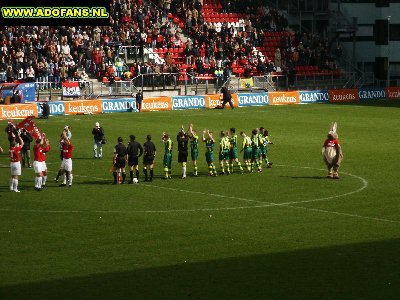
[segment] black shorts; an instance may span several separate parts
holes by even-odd
[[[178,162],[180,163],[187,162],[188,154],[188,152],[179,152],[178,155]]]
[[[130,166],[134,166],[138,165],[138,157],[129,157],[128,160],[128,165]]]
[[[118,168],[125,168],[126,164],[126,162],[125,158],[117,158],[115,163],[115,167]]]
[[[144,156],[143,159],[143,165],[152,165],[154,162],[154,156]]]

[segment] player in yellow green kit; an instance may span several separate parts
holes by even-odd
[[[254,129],[252,132],[252,138],[251,136],[252,146],[252,173],[254,170],[256,166],[258,171],[258,172],[262,172],[262,170],[259,158],[260,156],[260,142],[258,129]]]
[[[197,176],[198,174],[197,159],[198,161],[198,137],[197,133],[195,129],[193,129],[193,124],[190,124],[189,127],[188,131],[188,135],[190,139],[191,155],[191,157],[194,169],[193,176]]]
[[[242,149],[241,152],[244,152],[243,159],[246,166],[248,172],[251,172],[252,167],[251,163],[252,157],[252,142],[251,138],[247,136],[244,132],[241,132],[241,135],[243,139]]]
[[[268,155],[268,147],[269,149],[268,144],[274,144],[270,141],[269,136],[268,130],[264,130],[263,135],[264,139],[263,140],[264,148],[265,150],[263,154],[262,152],[262,160],[266,162],[267,166],[267,168],[272,168],[272,162],[269,162]]]
[[[243,174],[243,169],[240,162],[238,158],[237,140],[237,136],[235,132],[235,128],[230,128],[230,134],[228,135],[228,139],[230,144],[229,153],[229,168],[231,173],[233,173],[233,162],[237,162],[236,163],[240,170],[240,173]]]
[[[230,145],[228,136],[227,135],[224,131],[221,131],[220,134],[220,144],[219,142],[220,147],[219,156],[219,160],[221,171],[221,175],[230,174],[229,163],[229,149]],[[225,173],[224,163],[226,165],[227,169],[227,173]]]
[[[265,157],[266,153],[265,141],[264,132],[265,131],[264,127],[260,127],[259,130],[258,134],[259,142],[259,150],[260,148],[259,157],[259,161],[260,165],[262,165],[264,157]]]
[[[208,165],[208,171],[210,176],[217,176],[216,169],[214,163],[214,151],[213,153],[214,148],[215,140],[214,140],[212,132],[206,129],[204,129],[202,137],[202,141],[206,143],[206,151],[205,155],[206,157],[206,161]]]
[[[172,162],[172,153],[173,143],[170,137],[167,133],[164,132],[162,137],[162,141],[165,145],[165,150],[163,162],[164,166],[164,174],[165,172],[164,179],[166,179],[171,178],[172,172],[171,168]]]

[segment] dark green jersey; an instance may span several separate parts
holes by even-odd
[[[198,136],[193,134],[194,135],[190,135],[190,142],[192,152],[194,150],[198,150]]]
[[[205,144],[206,142],[206,152],[213,152],[214,148],[214,141],[213,141],[210,139],[206,139]]]
[[[173,144],[172,140],[169,138],[168,140],[164,142],[165,144],[165,153],[170,153],[172,152]]]
[[[230,144],[230,148],[233,149],[237,148],[237,136],[236,134],[232,136],[229,139]]]

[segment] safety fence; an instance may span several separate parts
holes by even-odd
[[[232,93],[232,100],[235,107],[261,106],[270,105],[304,104],[317,103],[334,103],[359,102],[371,100],[400,100],[400,87],[389,87],[385,88],[338,89],[328,90],[299,91],[281,92],[239,93]],[[50,115],[68,115],[91,114],[122,112],[138,112],[136,100],[133,96],[128,98],[106,99],[59,101],[53,101],[47,102],[49,106]],[[193,109],[216,108],[221,105],[221,94],[212,94],[210,95],[178,96],[156,97],[147,97],[143,99],[141,107],[141,112],[187,109]],[[43,102],[29,102],[21,104],[0,105],[0,119],[20,119],[29,116],[41,117],[43,114]]]

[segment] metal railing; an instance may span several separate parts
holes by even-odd
[[[62,85],[62,82],[48,81],[35,81],[36,99],[39,100],[46,100],[44,99],[53,100],[64,100]],[[83,98],[85,99],[93,97],[93,82],[89,81],[78,80],[79,84],[80,96],[77,98]]]

